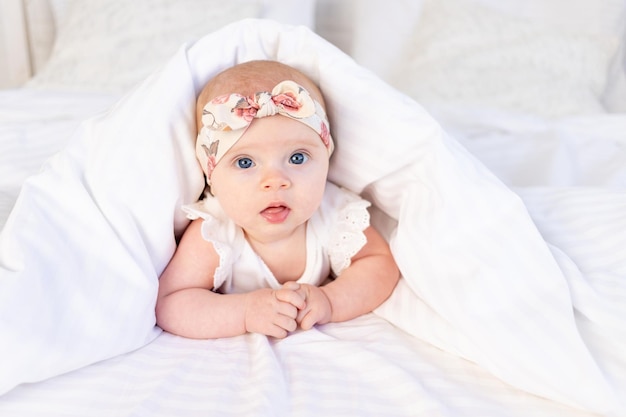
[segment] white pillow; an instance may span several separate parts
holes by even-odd
[[[398,66],[404,65],[404,51],[406,40],[413,32],[413,28],[417,25],[422,7],[423,0],[394,0],[393,7],[389,7],[389,0],[316,0],[316,32],[354,58],[360,64],[368,68],[384,79],[391,73],[397,70]]]
[[[392,76],[392,83],[423,103],[458,103],[494,107],[551,117],[604,112],[603,97],[608,80],[607,75],[621,44],[624,2],[620,0],[578,0],[574,2],[562,0],[499,1],[489,0],[425,0],[422,15],[412,34],[405,43],[404,53],[398,56],[400,70]]]
[[[623,29],[621,39],[621,45],[618,52],[615,56],[609,70],[608,79],[604,95],[604,103],[607,109],[613,113],[626,113],[626,10],[621,14],[623,15],[622,22]]]
[[[54,0],[52,4],[57,28],[57,35],[51,57],[41,70],[27,85],[33,87],[114,92],[123,92],[136,84],[169,58],[182,43],[194,40],[231,22],[250,17],[270,18],[290,23],[312,25],[314,0],[301,1],[283,0],[270,2],[266,0],[133,0]]]

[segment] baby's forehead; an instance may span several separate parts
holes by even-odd
[[[226,80],[216,85],[210,87],[206,99],[207,102],[217,97],[233,94],[238,94],[244,96],[250,96],[256,93],[266,91],[271,91],[278,82],[274,82],[274,80],[260,79],[254,80],[240,80],[236,79]]]
[[[285,80],[291,80],[299,84],[307,90],[313,99],[317,101],[325,108],[324,101],[321,93],[314,83],[305,76],[296,71],[285,71],[282,67],[281,70],[274,72],[265,71],[258,73],[247,71],[238,71],[234,69],[219,74],[207,83],[198,98],[197,107],[198,126],[201,126],[200,122],[201,118],[202,110],[207,103],[217,97],[233,94],[238,94],[244,96],[249,96],[259,92],[272,91],[276,85]]]

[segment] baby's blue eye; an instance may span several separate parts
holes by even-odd
[[[240,158],[236,161],[237,167],[244,169],[250,168],[250,167],[254,166],[254,162],[249,158],[247,157],[243,157],[241,158]]]
[[[293,154],[290,158],[290,163],[295,164],[302,164],[308,160],[308,156],[306,154],[299,152]]]

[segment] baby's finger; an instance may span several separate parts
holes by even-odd
[[[308,330],[312,328],[317,322],[317,320],[318,320],[313,311],[308,311],[302,316],[298,322],[303,330]]]
[[[294,306],[299,309],[304,308],[306,305],[305,298],[300,292],[286,289],[282,289],[275,292],[276,298],[281,301],[288,303]]]
[[[310,308],[306,307],[308,308],[299,309],[298,312],[296,319],[296,322],[300,324],[301,324],[305,316],[309,313],[310,309]]]
[[[274,324],[287,332],[292,332],[296,330],[297,328],[297,322],[292,318],[286,317],[288,316],[279,315],[274,319]]]
[[[285,338],[288,334],[290,332],[281,327],[277,325],[272,325],[270,329],[265,333],[268,337],[269,336],[280,339]]]
[[[284,289],[296,291],[300,288],[300,284],[299,284],[295,281],[288,281],[284,283],[282,287]]]
[[[291,319],[295,320],[298,315],[298,311],[299,311],[295,306],[287,302],[281,302],[279,306],[278,307],[278,313],[290,318]]]

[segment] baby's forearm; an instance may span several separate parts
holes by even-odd
[[[388,298],[398,282],[399,272],[393,259],[384,255],[372,255],[358,260],[345,270],[342,275],[322,288],[328,297],[332,307],[331,322],[339,322],[349,320],[372,311]]]
[[[228,295],[218,294],[203,288],[189,288],[174,292],[160,299],[157,303],[156,310],[157,324],[165,331],[185,337],[199,339],[209,339],[236,336],[246,333],[245,324],[245,294],[232,294]]]

